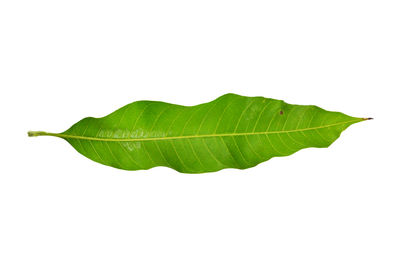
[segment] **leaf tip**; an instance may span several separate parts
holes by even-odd
[[[368,118],[362,118],[363,121],[368,120],[372,120],[374,119],[370,117]]]

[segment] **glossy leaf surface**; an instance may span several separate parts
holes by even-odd
[[[85,118],[63,133],[57,134],[42,132],[29,132],[29,136],[48,135],[60,137],[66,140],[80,153],[96,162],[126,170],[148,169],[157,166],[166,166],[185,173],[200,173],[217,171],[224,168],[235,168],[244,169],[254,166],[271,158],[290,155],[301,149],[311,147],[327,147],[336,140],[347,127],[365,119],[348,116],[342,113],[326,111],[316,106],[294,105],[288,104],[283,101],[259,97],[246,97],[228,93],[211,102],[190,107],[154,101],[140,101],[129,104],[102,118]]]

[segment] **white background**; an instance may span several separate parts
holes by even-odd
[[[399,106],[400,72],[400,10],[398,1],[203,1],[10,1],[0,3],[1,172],[0,189],[0,266],[265,266],[400,266]],[[276,158],[247,170],[230,169],[208,174],[187,175],[162,167],[146,171],[123,171],[97,164],[82,156],[63,140],[49,137],[27,138],[27,130],[63,131],[85,116],[103,116],[128,103],[139,100],[158,100],[186,105],[205,103],[227,92],[280,99],[296,104],[314,104],[326,109],[375,120],[352,125],[329,149],[305,149],[287,158]]]

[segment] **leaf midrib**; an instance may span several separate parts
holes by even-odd
[[[68,139],[75,139],[96,141],[115,142],[129,142],[152,141],[160,141],[165,140],[184,139],[204,138],[215,137],[238,136],[264,135],[286,133],[307,131],[314,130],[331,127],[344,124],[359,122],[365,119],[358,119],[326,125],[314,127],[305,128],[301,129],[285,130],[277,131],[253,132],[231,133],[207,134],[193,135],[173,136],[159,137],[135,138],[109,138],[95,137],[85,136],[71,135],[59,133],[53,133],[41,132],[40,136],[41,135],[53,136]]]

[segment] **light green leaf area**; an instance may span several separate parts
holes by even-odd
[[[141,170],[161,166],[169,167],[184,173],[197,173],[212,172],[227,168],[243,169],[252,167],[273,157],[288,156],[304,148],[313,147],[327,147],[334,142],[347,127],[365,119],[348,116],[342,113],[326,111],[316,106],[287,104],[283,101],[260,97],[246,97],[233,94],[226,94],[211,102],[194,106],[185,106],[153,101],[139,101],[129,104],[102,118],[86,118],[78,122],[65,132],[58,134],[43,132],[30,132],[29,136],[47,135],[60,137],[66,140],[81,154],[101,164],[127,170]]]

